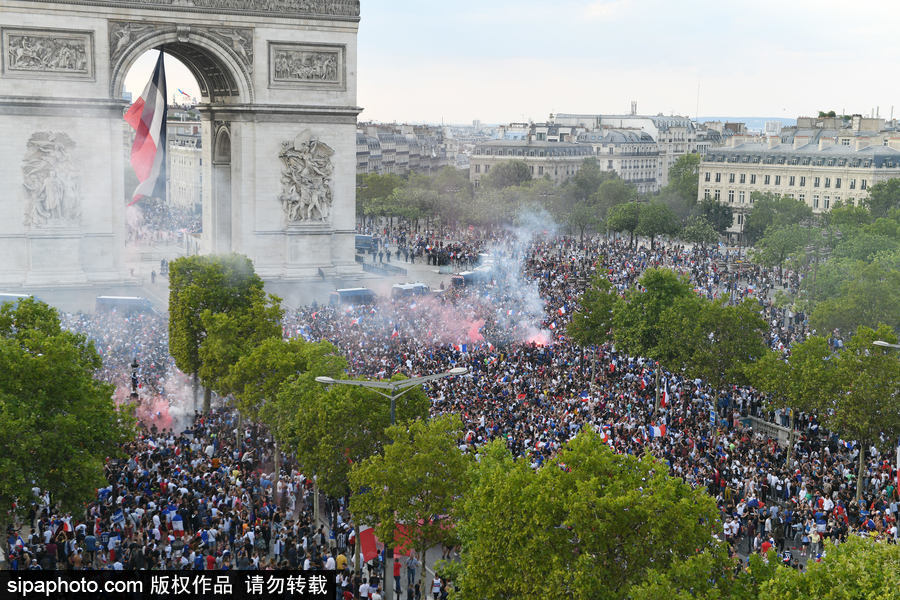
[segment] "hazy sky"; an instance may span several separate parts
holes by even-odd
[[[673,113],[694,116],[699,115],[793,117],[830,109],[866,114],[878,105],[882,116],[889,116],[893,103],[900,117],[900,45],[897,41],[897,10],[893,1],[859,0],[849,4],[835,0],[459,0],[362,0],[358,58],[358,104],[364,108],[360,120],[470,123],[474,118],[490,124],[524,119],[545,120],[551,112],[627,112],[635,99],[640,113]],[[140,95],[155,59],[145,56],[130,73],[125,88]],[[197,87],[184,68],[178,70],[167,61],[170,94],[176,86],[196,95]]]

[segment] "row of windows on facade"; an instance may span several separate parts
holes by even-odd
[[[799,182],[799,187],[805,187],[807,182],[807,176],[792,176],[785,176],[789,187],[795,186]],[[769,175],[767,174],[763,176],[763,185],[771,185],[774,177],[774,186],[782,185],[783,176],[779,175]],[[820,187],[824,179],[824,188],[830,188],[832,184],[832,178],[815,176],[813,179],[813,187]],[[743,184],[747,184],[747,174],[739,174],[739,178],[736,182],[736,173],[728,173],[728,183],[733,184],[737,182]],[[842,186],[842,178],[834,178],[834,188],[839,190]],[[750,174],[750,184],[753,185],[757,184],[757,174]],[[849,179],[849,189],[856,189],[856,179]],[[862,179],[860,185],[861,190],[867,190],[867,179]],[[722,173],[715,173],[715,183],[721,183]],[[707,171],[704,178],[705,182],[711,182],[711,173]]]
[[[536,166],[532,165],[530,168],[531,174],[541,176],[545,174],[545,166]],[[567,166],[563,174],[568,175],[574,175],[579,169],[575,166],[571,167]],[[475,173],[481,174],[482,170],[480,164],[475,164],[474,167]],[[554,167],[552,170],[552,174],[559,175],[561,167]],[[484,165],[483,171],[485,175],[489,172],[491,165]],[[551,167],[546,167],[546,174],[551,174]]]
[[[708,199],[711,198],[718,202],[721,200],[721,190],[717,189],[712,192],[708,188],[704,190],[704,198]],[[833,197],[829,196],[823,196],[822,199],[821,207],[826,210],[830,209],[832,200],[836,202],[843,199],[838,196]],[[816,209],[820,208],[820,194],[812,194],[812,208]],[[793,192],[786,195],[793,199],[798,199],[802,202],[806,203],[806,194],[801,193],[796,196]],[[745,191],[738,191],[738,204],[744,204],[747,197]],[[728,203],[735,203],[735,190],[728,190]],[[854,205],[855,201],[852,197],[845,200]],[[749,203],[753,204],[752,194],[749,198]]]
[[[812,166],[835,166],[842,167],[847,166],[855,168],[872,168],[872,159],[868,158],[864,159],[830,158],[794,157],[790,158],[783,156],[768,156],[764,157],[753,155],[712,155],[708,154],[704,160],[710,162],[716,162],[766,164]],[[893,168],[900,165],[900,163],[890,160],[885,160],[873,165],[877,168]]]
[[[591,148],[585,148],[555,149],[546,151],[542,150],[530,150],[526,155],[522,149],[514,150],[510,149],[505,151],[502,148],[495,151],[489,148],[475,148],[474,155],[499,156],[527,156],[531,157],[558,156],[584,156],[592,154]]]

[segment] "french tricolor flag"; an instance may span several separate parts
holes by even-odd
[[[669,393],[668,389],[667,380],[664,379],[663,386],[663,393],[661,401],[661,407],[664,408],[668,405],[669,401]]]
[[[124,119],[136,132],[131,154],[131,164],[140,183],[135,190],[130,205],[145,197],[166,198],[166,134],[167,100],[164,61],[164,53],[160,52],[153,74],[141,96],[126,112]]]
[[[659,426],[652,426],[648,428],[649,434],[650,432],[650,437],[654,438],[659,437],[664,437],[666,434],[666,426],[667,425],[663,424]]]
[[[183,518],[180,514],[176,512],[172,517],[171,521],[172,527],[172,532],[174,536],[179,537],[184,536],[184,529]]]

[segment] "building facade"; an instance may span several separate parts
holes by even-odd
[[[660,152],[657,144],[649,134],[637,129],[602,129],[598,131],[580,133],[577,137],[577,143],[590,145],[600,168],[605,171],[615,171],[623,180],[634,185],[639,193],[649,193],[658,191],[659,187],[657,176],[659,169]]]
[[[711,198],[733,208],[735,217],[729,232],[736,235],[742,232],[744,215],[752,209],[752,192],[770,192],[798,199],[810,206],[815,214],[826,212],[838,202],[857,205],[866,197],[871,186],[888,179],[900,177],[900,134],[893,132],[865,132],[851,130],[791,128],[784,131],[780,137],[769,136],[765,142],[744,142],[736,135],[729,146],[711,149],[704,157],[700,165],[698,199]]]
[[[167,204],[189,211],[199,210],[202,202],[202,151],[201,136],[199,132],[195,134],[179,134],[168,137]]]
[[[449,164],[447,144],[440,128],[427,126],[391,125],[369,125],[357,130],[357,174],[377,173],[405,175],[411,172],[432,173]]]
[[[585,159],[593,156],[592,147],[588,144],[523,140],[491,140],[476,145],[470,157],[470,181],[477,186],[483,176],[487,175],[492,167],[503,162],[514,160],[523,161],[530,169],[533,178],[548,177],[557,184],[564,182],[577,173]]]
[[[560,113],[553,116],[553,121],[558,125],[581,127],[588,131],[597,131],[605,128],[625,130],[636,129],[648,134],[657,145],[659,154],[655,175],[657,190],[668,183],[668,171],[681,156],[708,150],[709,143],[698,144],[698,129],[689,117],[656,115],[650,116],[634,114],[626,115],[576,114]]]

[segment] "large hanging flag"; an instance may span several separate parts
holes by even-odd
[[[136,132],[131,154],[131,162],[140,183],[135,190],[130,205],[145,197],[166,198],[166,130],[167,102],[164,61],[164,53],[160,52],[153,74],[142,94],[132,105],[125,114],[125,120]]]
[[[376,539],[374,533],[374,529],[368,526],[364,526],[359,529],[361,552],[363,561],[368,562],[378,556]]]

